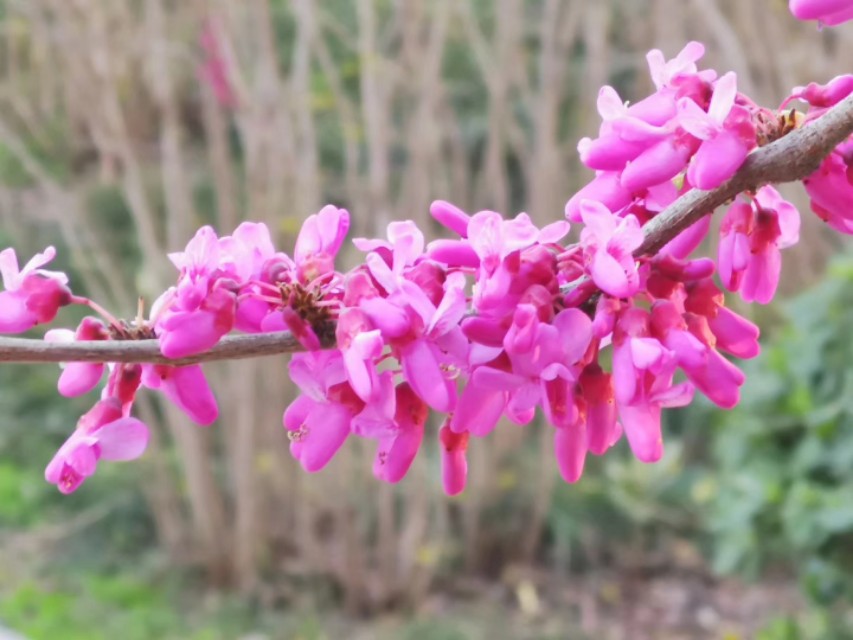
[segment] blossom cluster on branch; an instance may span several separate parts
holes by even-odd
[[[152,303],[149,316],[120,321],[94,302],[71,292],[66,275],[42,269],[56,254],[51,247],[20,269],[13,248],[0,252],[4,290],[0,295],[0,332],[18,333],[53,320],[61,306],[88,304],[100,317],[86,316],[75,330],[53,329],[44,338],[50,341],[128,341],[157,339],[163,356],[177,360],[209,351],[229,332],[260,333],[289,330],[305,351],[292,357],[288,372],[301,393],[282,415],[292,454],[308,472],[321,470],[351,435],[376,441],[374,475],[391,483],[403,479],[422,445],[430,409],[443,417],[438,433],[444,490],[452,496],[466,487],[468,440],[488,435],[503,418],[522,426],[533,421],[538,408],[553,428],[554,451],[560,473],[568,483],[580,478],[587,454],[601,455],[624,436],[637,458],[650,463],[662,456],[661,411],[690,403],[696,390],[724,409],[737,405],[744,374],[729,358],[753,358],[759,353],[759,328],[727,307],[721,286],[750,302],[769,303],[779,284],[782,250],[798,242],[800,213],[770,185],[750,185],[731,202],[721,222],[718,259],[690,257],[710,231],[710,215],[670,235],[661,250],[646,254],[644,226],[692,190],[715,190],[734,178],[754,151],[799,130],[815,127],[836,104],[847,109],[845,136],[803,180],[813,211],[836,231],[853,234],[853,74],[795,89],[778,109],[763,108],[738,91],[736,74],[697,68],[705,49],[692,41],[671,61],[656,49],[647,56],[655,93],[628,105],[608,86],[599,95],[600,133],[579,143],[580,158],[597,175],[566,203],[565,218],[539,229],[524,212],[510,219],[490,210],[469,214],[445,201],[434,201],[430,213],[453,237],[428,242],[413,221],[391,222],[385,239],[354,239],[364,262],[345,274],[334,267],[349,228],[349,212],[331,205],[306,219],[291,256],[277,250],[265,224],[247,222],[222,238],[209,226],[199,230],[183,251],[168,256],[179,273],[177,283]],[[46,479],[71,493],[94,472],[99,460],[128,460],[143,454],[149,429],[130,412],[140,386],[160,391],[199,425],[214,423],[219,411],[200,364],[70,362],[64,365],[57,388],[65,397],[89,393],[108,377],[97,401],[47,467]],[[796,16],[832,25],[853,16],[851,1],[790,2]],[[578,242],[565,243],[571,224],[582,225]],[[803,112],[788,107],[794,101],[807,105]]]

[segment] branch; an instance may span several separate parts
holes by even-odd
[[[839,144],[853,133],[853,93],[816,120],[753,152],[735,176],[723,185],[711,191],[692,190],[682,196],[644,226],[645,239],[634,255],[654,254],[682,231],[741,192],[756,189],[763,184],[791,182],[805,178],[817,170],[822,160]],[[52,343],[36,339],[0,337],[0,362],[28,363],[45,362],[128,362],[184,365],[217,360],[230,360],[298,352],[305,350],[289,331],[272,333],[227,336],[209,351],[186,358],[171,360],[160,354],[158,340]]]
[[[268,333],[226,336],[210,350],[193,356],[177,359],[169,359],[161,354],[158,341],[154,339],[131,341],[80,341],[63,343],[11,337],[0,337],[0,362],[21,363],[56,362],[113,362],[166,364],[178,366],[218,360],[231,360],[298,352],[305,350],[289,331]]]

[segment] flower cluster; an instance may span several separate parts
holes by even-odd
[[[21,332],[48,321],[66,304],[87,304],[104,318],[85,317],[75,331],[50,330],[46,340],[158,340],[163,356],[175,360],[206,352],[232,331],[254,333],[289,330],[306,351],[292,357],[288,372],[301,393],[282,414],[292,454],[309,473],[323,469],[350,436],[375,440],[374,475],[385,482],[398,482],[405,476],[425,439],[430,410],[441,416],[435,435],[441,455],[443,487],[452,496],[466,487],[468,445],[507,422],[527,426],[539,412],[553,429],[554,452],[561,477],[572,483],[581,476],[587,454],[601,455],[624,436],[638,460],[653,462],[662,456],[661,409],[688,405],[697,390],[723,409],[737,405],[744,375],[730,359],[757,356],[759,328],[727,307],[719,283],[748,301],[770,302],[780,281],[781,250],[798,242],[800,218],[796,208],[769,185],[739,195],[721,219],[718,260],[689,257],[710,232],[710,215],[677,235],[657,255],[638,255],[644,240],[643,226],[688,190],[717,188],[735,174],[753,150],[818,120],[825,111],[853,92],[853,75],[795,89],[778,110],[762,108],[737,91],[737,76],[697,68],[704,48],[694,41],[670,61],[654,50],[647,57],[656,92],[630,106],[611,87],[602,88],[597,102],[602,121],[598,136],[579,142],[580,159],[597,175],[566,203],[565,219],[538,228],[524,212],[510,219],[490,210],[469,214],[448,202],[435,201],[429,211],[451,236],[429,242],[412,221],[391,222],[385,239],[354,239],[364,260],[348,273],[338,272],[334,262],[349,229],[349,212],[330,205],[306,219],[291,256],[277,250],[266,225],[246,222],[222,238],[210,227],[201,228],[182,251],[168,256],[179,272],[177,282],[153,303],[148,319],[119,321],[89,300],[71,294],[64,275],[40,269],[55,255],[52,247],[19,270],[13,249],[0,253],[5,292],[0,293],[0,331]],[[99,459],[126,460],[140,456],[147,444],[148,428],[130,413],[139,387],[158,390],[200,425],[214,422],[219,412],[200,365],[105,363],[67,363],[59,377],[59,392],[71,397],[92,391],[108,375],[99,399],[46,468],[46,478],[64,492],[74,491],[94,470]],[[814,211],[834,229],[853,234],[853,138],[846,139],[804,181]],[[849,3],[792,2],[792,10],[828,22],[839,19]],[[577,243],[565,243],[571,224],[582,225]],[[786,107],[793,100],[809,105],[803,114]]]

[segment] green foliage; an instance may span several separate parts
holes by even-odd
[[[853,375],[853,258],[836,261],[824,283],[783,307],[789,324],[766,342],[761,357],[746,367],[747,379],[740,408],[721,417],[714,448],[719,486],[709,525],[716,539],[716,568],[723,572],[739,571],[753,576],[773,563],[794,568],[809,598],[824,606],[853,597]],[[768,638],[802,637],[774,631]]]

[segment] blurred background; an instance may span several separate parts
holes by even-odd
[[[603,459],[592,459],[581,482],[567,487],[558,478],[548,429],[507,425],[470,447],[470,484],[463,495],[449,500],[441,492],[434,436],[400,485],[381,485],[371,474],[372,452],[353,439],[322,474],[305,475],[290,458],[280,414],[294,395],[281,357],[208,367],[223,413],[215,427],[199,429],[159,399],[143,393],[137,409],[155,436],[142,461],[105,465],[76,493],[65,498],[43,480],[43,468],[93,399],[65,400],[56,393],[57,367],[4,365],[0,373],[0,624],[35,639],[230,639],[707,638],[783,640],[853,637],[853,250],[836,235],[826,233],[796,188],[786,191],[804,213],[802,242],[787,252],[781,297],[767,308],[734,306],[763,326],[763,354],[748,364],[742,406],[727,413],[702,402],[667,415],[665,460],[649,467],[633,460],[623,443]],[[651,91],[644,54],[656,46],[671,58],[692,38],[707,44],[704,66],[737,71],[740,89],[768,107],[778,104],[794,86],[851,71],[853,28],[824,30],[792,20],[784,0],[324,0],[0,0],[0,242],[25,256],[54,243],[75,287],[125,318],[135,315],[137,294],[151,300],[176,277],[164,253],[180,249],[202,223],[228,234],[243,218],[266,222],[288,251],[303,219],[328,201],[350,209],[354,235],[382,234],[389,220],[410,218],[437,234],[428,217],[429,201],[442,197],[470,210],[528,211],[538,224],[560,219],[566,199],[592,175],[577,162],[576,140],[597,131],[596,94],[607,83],[632,101]],[[60,321],[70,327],[79,319],[69,312]]]

